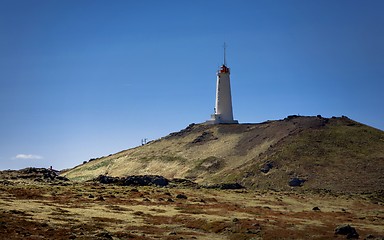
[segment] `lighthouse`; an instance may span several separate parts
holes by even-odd
[[[211,119],[207,121],[207,123],[214,124],[236,124],[239,122],[233,119],[232,100],[231,96],[230,77],[230,70],[226,64],[226,46],[224,43],[224,61],[217,73],[216,90],[216,98],[215,105],[214,114],[211,115]]]

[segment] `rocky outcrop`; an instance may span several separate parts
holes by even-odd
[[[197,183],[187,179],[178,178],[174,178],[169,181],[170,187],[187,188],[197,188],[200,186]]]
[[[4,179],[15,180],[19,179],[32,180],[38,182],[42,182],[42,181],[46,182],[69,181],[66,177],[60,176],[60,171],[55,170],[51,168],[39,168],[29,167],[24,169],[16,170],[12,170],[0,171],[0,179]]]
[[[223,183],[211,185],[200,185],[190,180],[177,178],[169,180],[162,176],[156,175],[136,175],[124,177],[116,177],[101,175],[96,178],[93,181],[99,182],[103,184],[112,184],[124,186],[152,186],[163,187],[168,186],[166,187],[191,188],[196,188],[219,189],[226,190],[235,189],[242,189],[245,187],[237,183]]]
[[[213,189],[220,189],[224,190],[231,189],[242,189],[245,187],[243,186],[238,183],[220,183],[222,184],[217,184],[204,186],[204,188]]]
[[[359,234],[357,232],[355,228],[349,225],[339,225],[335,230],[335,234],[340,235],[346,235],[347,239],[355,239],[359,238]]]
[[[192,141],[192,144],[203,144],[208,141],[215,140],[219,139],[218,138],[214,136],[212,132],[208,131],[204,131],[204,132]]]
[[[156,186],[163,187],[168,185],[169,184],[169,180],[161,176],[157,175],[145,175],[139,176],[141,175],[136,175],[124,177],[113,177],[104,175],[100,175],[94,180],[101,183],[106,184],[114,184],[126,186]]]

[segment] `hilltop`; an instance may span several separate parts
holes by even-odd
[[[360,237],[366,239],[384,239],[384,191],[383,186],[384,132],[359,123],[345,117],[334,118],[290,116],[285,119],[254,124],[216,125],[193,124],[184,129],[142,146],[120,152],[109,156],[91,160],[62,173],[52,169],[34,168],[0,171],[0,239],[6,239],[199,239],[355,239]],[[241,185],[247,188],[236,188]]]
[[[105,175],[119,177],[151,174],[160,175],[170,179],[175,178],[185,178],[201,184],[230,183],[239,183],[247,188],[262,189],[288,190],[299,185],[301,189],[355,193],[372,192],[380,192],[384,190],[384,132],[357,122],[345,117],[324,118],[320,116],[290,116],[282,120],[271,121],[255,124],[222,124],[216,125],[192,124],[184,129],[142,146],[122,151],[118,153],[92,160],[67,171],[62,175],[72,180],[82,181],[93,179],[100,175]]]

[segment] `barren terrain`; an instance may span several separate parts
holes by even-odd
[[[68,181],[39,181],[28,179],[3,179],[0,183],[0,239],[345,239],[346,235],[335,235],[335,227],[348,223],[356,229],[361,238],[384,239],[384,197],[370,194],[349,194],[339,195],[328,193],[300,192],[295,190],[289,191],[223,190],[187,188],[145,187],[116,186],[93,182],[75,183]]]

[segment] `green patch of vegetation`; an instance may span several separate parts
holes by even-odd
[[[84,170],[95,170],[103,167],[107,167],[111,162],[111,160],[104,160],[89,166],[85,166],[81,169]]]
[[[222,159],[218,158],[214,156],[210,156],[206,158],[201,160],[197,163],[195,168],[199,169],[210,170],[217,170],[223,167],[224,164]]]
[[[239,176],[240,176],[239,172],[233,172],[235,173],[221,174],[217,174],[213,176],[212,176],[210,180],[216,183],[234,183],[239,182]]]
[[[289,144],[286,144],[278,151],[274,155],[270,156],[272,160],[279,160],[283,161],[290,160],[293,162],[300,162],[300,164],[315,164],[324,166],[338,162],[340,163],[344,163],[350,159],[368,159],[375,157],[384,156],[383,142],[380,140],[384,138],[384,133],[365,126],[331,125],[322,129],[312,129],[304,132],[294,137]]]
[[[147,156],[142,156],[144,157],[141,157],[138,159],[142,162],[148,162],[152,159],[154,158]]]
[[[80,167],[76,167],[68,171],[63,174],[63,173],[60,175],[67,176],[67,174],[72,174],[80,171],[82,169]]]
[[[182,157],[178,156],[164,155],[156,156],[152,156],[153,155],[149,156],[143,156],[138,159],[143,162],[149,162],[153,160],[159,160],[165,162],[176,162],[174,161],[182,162],[186,161],[186,159]]]
[[[209,156],[209,157],[202,159],[201,159],[196,162],[194,167],[189,170],[187,175],[190,176],[197,176],[202,173],[206,172],[211,173],[217,172],[218,170],[223,168],[224,166],[225,165],[223,160],[214,156]]]
[[[95,170],[99,168],[104,167],[110,164],[110,160],[108,161],[104,161],[90,166],[84,165],[73,169],[63,175],[73,181],[86,181],[94,178],[96,176],[92,175],[84,175],[85,173],[89,173],[86,171],[90,171]],[[74,175],[75,175],[75,177],[71,177]],[[76,176],[76,175],[80,175],[81,176]]]
[[[170,162],[177,161],[183,162],[181,161],[186,161],[186,159],[182,157],[178,156],[177,156],[163,155],[165,156],[160,156],[160,160],[163,161],[164,161]]]

